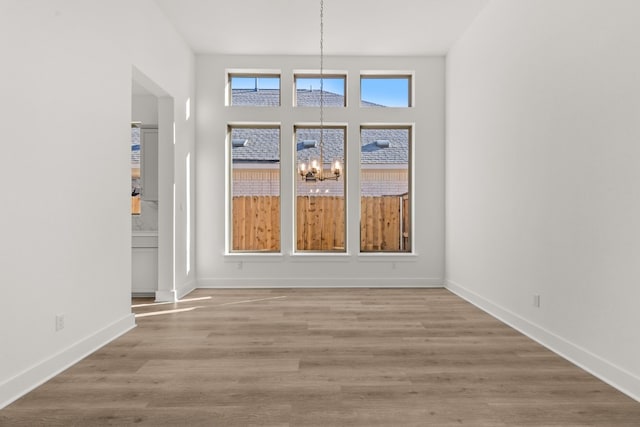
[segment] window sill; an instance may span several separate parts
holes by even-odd
[[[225,252],[224,254],[225,262],[240,262],[244,261],[265,262],[276,262],[284,260],[284,254],[277,252],[263,252],[265,253],[257,252]]]
[[[336,253],[320,252],[297,252],[289,254],[293,262],[349,262],[351,259],[351,254],[347,252]]]
[[[369,262],[378,262],[382,261],[401,262],[415,262],[418,258],[418,254],[413,252],[409,253],[392,253],[382,252],[368,253],[358,253],[358,261]]]

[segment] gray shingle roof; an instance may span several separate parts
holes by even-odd
[[[236,106],[280,106],[280,89],[233,89],[231,105]],[[297,106],[320,106],[320,90],[297,89]],[[324,106],[329,107],[343,107],[345,104],[344,96],[324,90],[323,99]],[[375,107],[381,105],[366,101],[362,101],[362,106]]]
[[[302,128],[297,130],[296,135],[296,142],[297,162],[306,161],[313,157],[320,157],[320,129],[306,129]],[[323,151],[324,163],[329,163],[335,159],[344,160],[344,142],[345,137],[343,129],[324,129],[323,134],[323,142],[324,146]],[[307,140],[313,140],[317,141],[316,147],[305,148],[303,142],[301,142]]]
[[[321,90],[297,89],[297,106],[307,106],[316,107],[320,106]],[[324,90],[323,97],[323,102],[325,107],[344,107],[345,103],[344,96],[330,92]]]
[[[361,160],[363,164],[407,164],[409,159],[408,140],[408,129],[362,129]],[[234,162],[279,162],[279,129],[233,128],[231,136],[231,140],[242,139],[248,140],[245,146],[232,146],[232,158]],[[232,105],[242,105],[279,106],[280,93],[279,89],[234,89],[232,93]],[[317,129],[298,129],[296,135],[296,142],[297,162],[305,161],[312,157],[319,157],[320,149],[319,144],[321,132]],[[325,129],[323,136],[323,151],[325,164],[334,159],[344,160],[344,131],[340,129]],[[320,105],[320,90],[298,89],[298,105],[315,106]],[[324,90],[323,100],[325,106],[344,106],[344,96]],[[307,147],[302,143],[306,140],[314,140],[318,142],[315,147]],[[377,140],[384,140],[389,141],[389,147],[382,147],[374,142]],[[364,106],[379,106],[376,104],[363,101]]]
[[[408,129],[362,129],[361,160],[363,164],[407,164],[409,159],[408,138]],[[279,129],[249,128],[233,128],[230,139],[247,139],[246,146],[232,147],[232,158],[234,162],[279,162]],[[298,129],[296,135],[296,143],[297,161],[305,161],[312,157],[318,157],[320,152],[319,144],[320,130],[316,129]],[[343,141],[345,132],[341,129],[325,129],[323,135],[324,151],[324,160],[326,164],[335,158],[344,160]],[[318,142],[315,147],[304,148],[303,140],[314,140]],[[381,148],[374,142],[378,140],[389,140],[389,147]]]
[[[232,92],[232,98],[231,105],[238,106],[280,106],[280,89],[234,89]]]
[[[361,134],[361,154],[362,162],[368,164],[407,164],[409,159],[409,133],[408,129],[362,129]],[[388,147],[383,148],[375,144],[377,140],[389,141]]]
[[[233,128],[231,134],[231,139],[244,139],[248,141],[243,147],[232,147],[232,158],[234,162],[241,161],[264,162],[275,162],[279,161],[279,141],[280,143],[279,129],[265,128]]]

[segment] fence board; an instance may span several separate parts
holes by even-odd
[[[403,219],[402,236],[403,243],[402,250],[409,252],[411,251],[411,245],[410,234],[411,227],[410,202],[409,196],[406,194],[402,196],[402,207],[403,205],[402,214],[403,214],[402,219]]]
[[[360,201],[361,208],[360,210],[361,214],[360,227],[360,247],[363,251],[366,247],[366,231],[363,226],[363,218],[366,218],[367,204],[367,198],[361,196]]]

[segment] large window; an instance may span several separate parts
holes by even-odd
[[[361,127],[360,184],[361,213],[360,224],[360,252],[411,252],[411,190],[410,186],[411,178],[411,127]]]
[[[346,84],[346,77],[343,75],[324,75],[322,79],[317,75],[296,75],[295,80],[296,106],[305,107],[319,107],[322,99],[323,105],[327,107],[346,107],[346,102],[345,92]]]
[[[267,107],[280,106],[281,102],[280,91],[280,76],[271,74],[229,74],[229,82],[228,86],[230,91],[228,95],[230,102],[228,105],[237,106],[265,106]]]
[[[229,176],[227,223],[227,251],[236,254],[254,254],[290,252],[296,255],[361,253],[406,254],[415,250],[413,218],[414,202],[412,169],[414,119],[413,102],[414,71],[398,70],[363,70],[357,78],[348,80],[346,71],[332,71],[321,76],[318,72],[300,69],[286,74],[280,69],[227,69],[226,104],[228,108],[226,146]],[[359,159],[351,158],[351,171],[346,168],[348,126],[360,133],[360,142],[352,141],[351,153],[355,156],[359,149]],[[361,93],[360,104],[348,105],[347,93]],[[284,98],[287,105],[281,105],[281,83],[294,90]],[[347,195],[347,180],[359,176],[358,185]],[[399,109],[383,116],[377,107]],[[290,179],[281,185],[281,166]],[[347,233],[347,218],[356,234]],[[264,107],[260,108],[230,108],[235,106]],[[282,140],[286,150],[282,156]]]
[[[377,75],[361,75],[361,107],[412,107],[412,87],[412,80],[411,76]]]
[[[276,126],[229,126],[228,141],[231,157],[231,216],[230,246],[232,251],[245,252],[280,252],[280,128]]]
[[[296,251],[345,252],[346,231],[345,220],[345,184],[346,174],[344,169],[346,133],[345,127],[336,127],[324,128],[321,141],[319,127],[295,127],[295,147],[299,173],[295,184],[296,194]],[[316,170],[316,175],[307,174],[311,170]]]

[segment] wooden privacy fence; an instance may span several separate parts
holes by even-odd
[[[297,213],[296,217],[297,233],[297,250],[345,251],[345,209],[343,197],[327,196],[297,196]]]
[[[409,238],[410,234],[409,198],[407,194],[399,196],[361,196],[361,228],[360,239],[361,251],[365,252],[372,251],[407,252],[411,251]]]
[[[232,215],[232,249],[238,251],[280,251],[280,200],[279,196],[233,196]]]
[[[407,195],[400,196],[361,197],[361,251],[380,251],[397,252],[410,251],[409,232],[410,228],[409,199]],[[296,250],[345,251],[345,206],[343,197],[323,196],[297,196],[296,231]],[[278,196],[235,196],[233,200],[232,213],[233,220],[232,249],[238,251],[280,251],[280,204]]]

